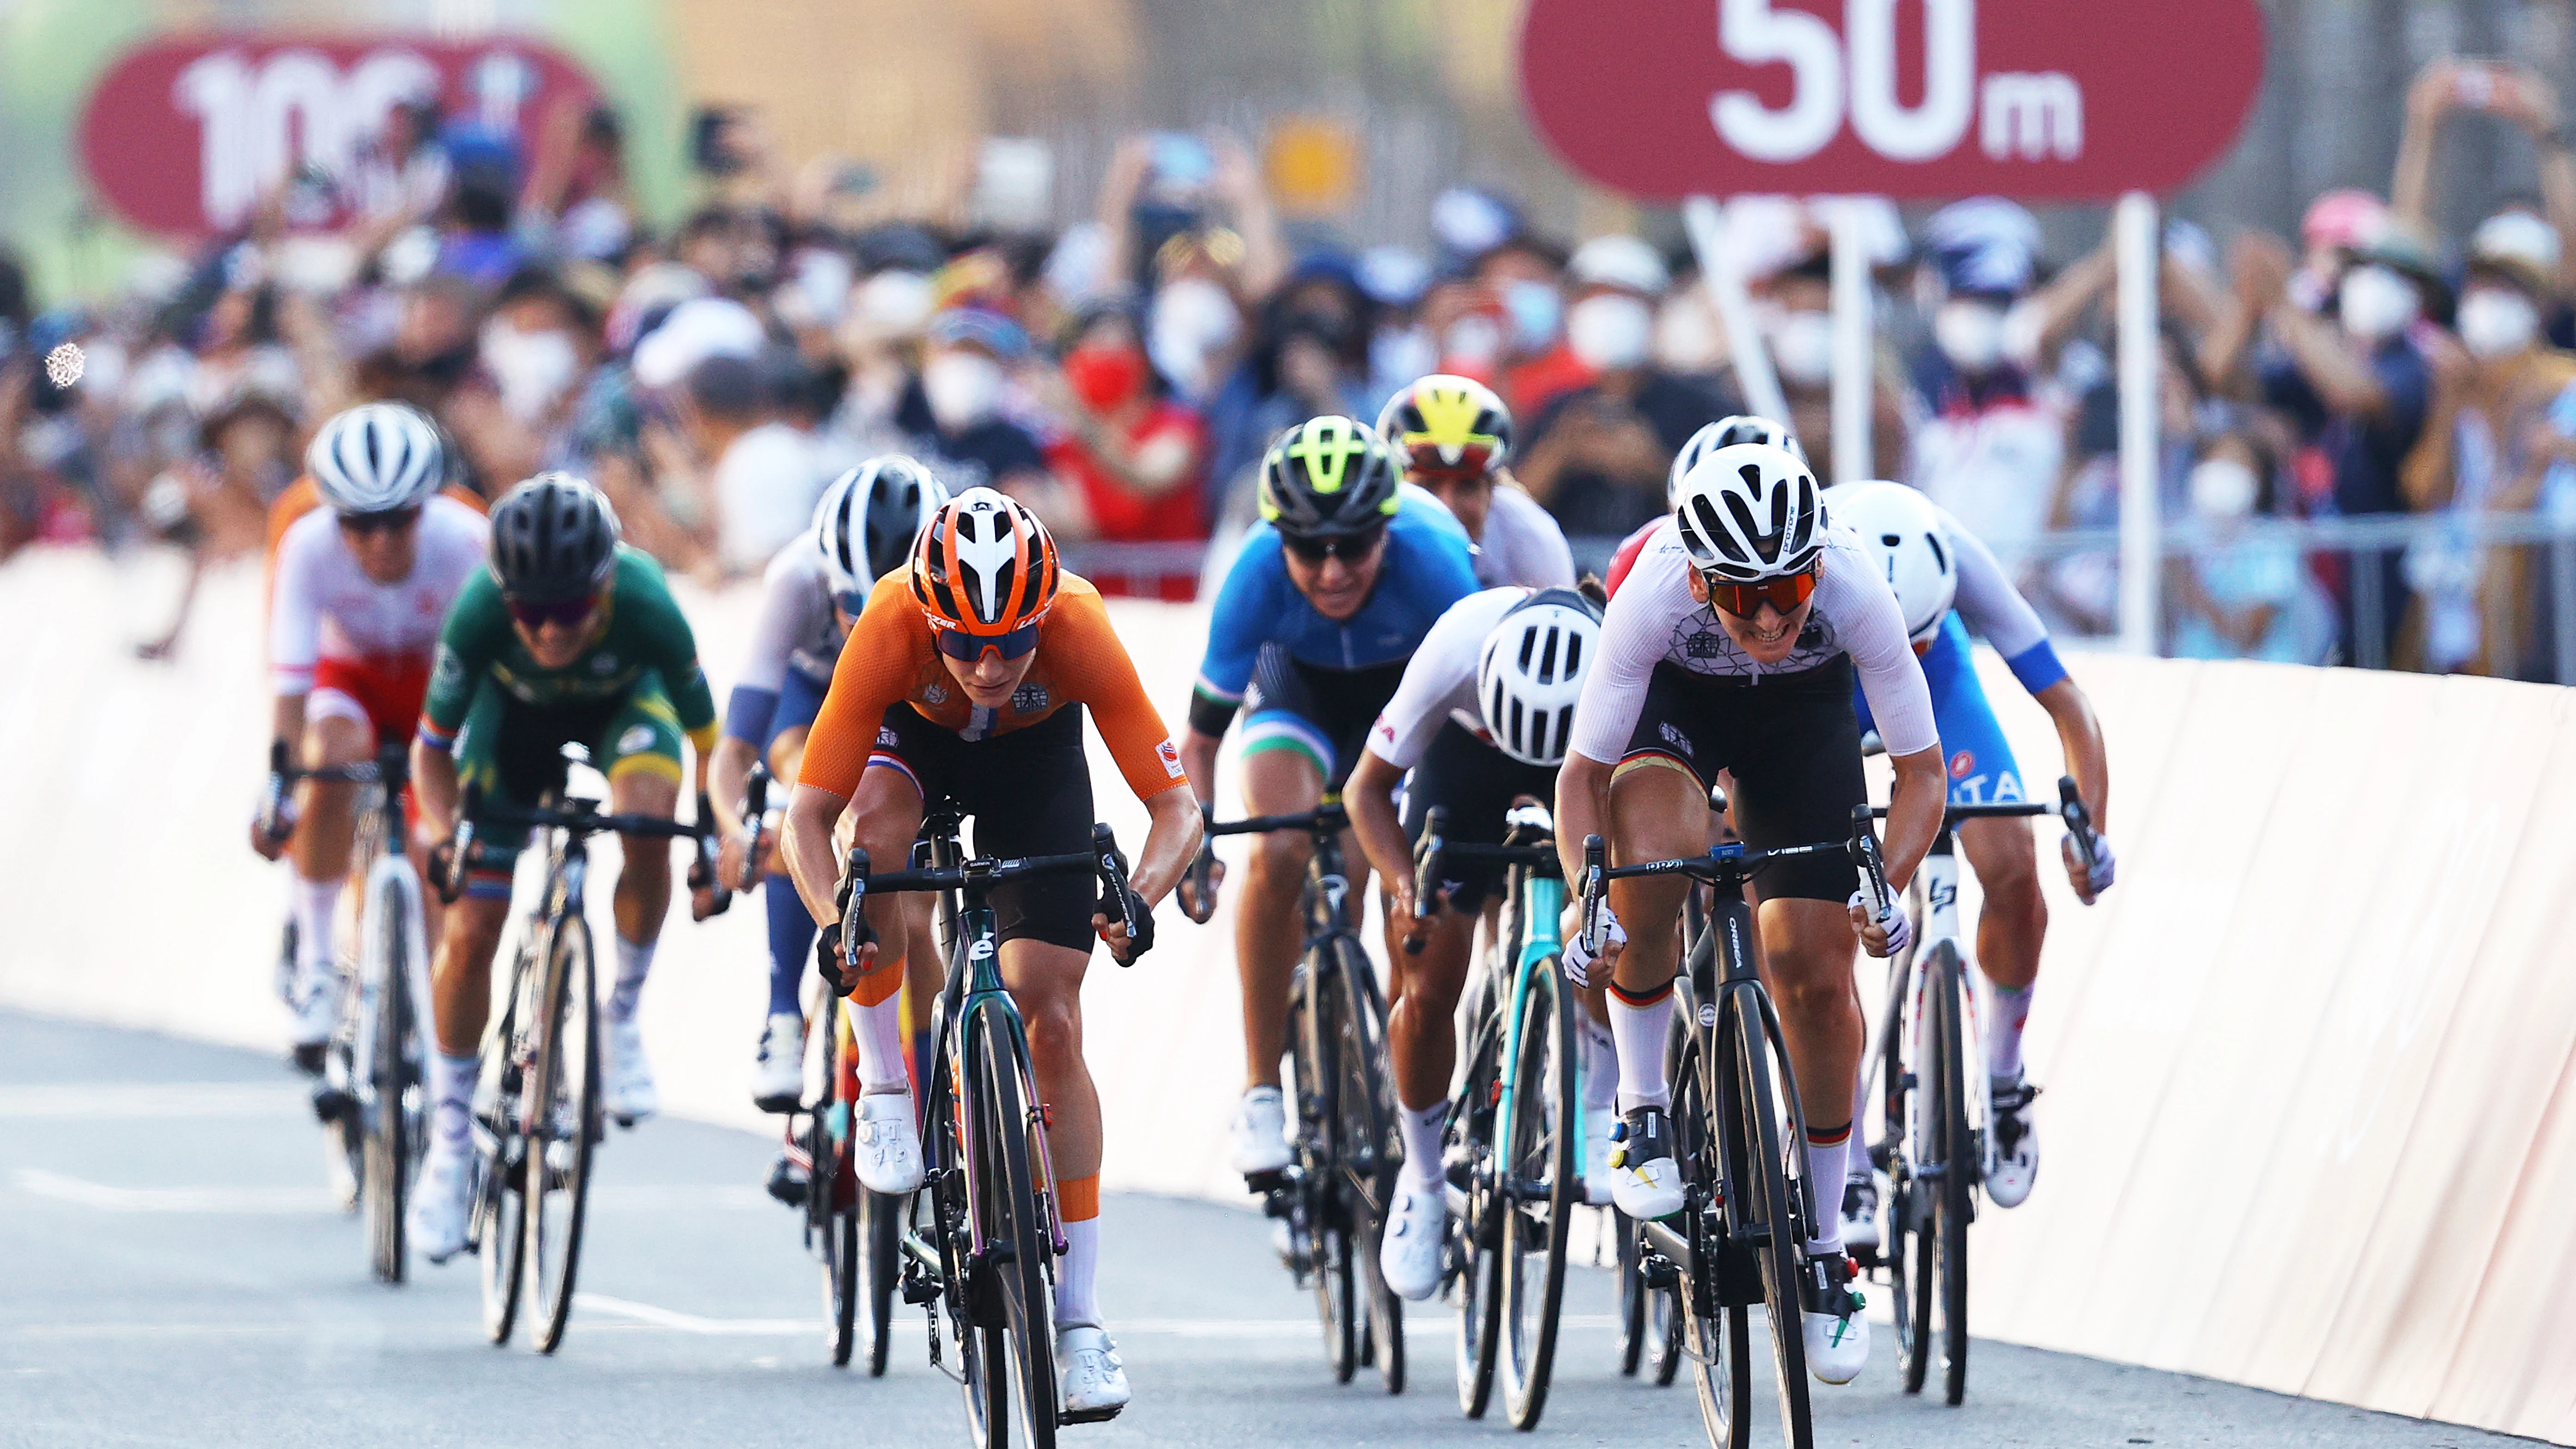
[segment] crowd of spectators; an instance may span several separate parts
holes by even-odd
[[[1489,381],[1515,410],[1514,475],[1589,555],[1661,509],[1668,461],[1696,427],[1744,406],[1719,319],[1688,252],[1622,233],[1553,239],[1497,193],[1460,187],[1429,201],[1430,247],[1369,246],[1276,216],[1256,159],[1230,140],[1141,134],[1118,146],[1091,218],[1049,235],[980,224],[969,199],[922,216],[886,216],[866,169],[827,159],[790,169],[753,112],[709,111],[694,128],[695,209],[657,232],[634,204],[617,116],[589,103],[559,106],[527,137],[492,136],[422,103],[400,106],[336,192],[344,220],[327,236],[297,226],[300,180],[197,256],[139,262],[116,296],[35,311],[26,275],[0,252],[0,558],[31,541],[178,542],[201,566],[258,551],[267,503],[292,481],[309,430],[352,401],[392,397],[424,408],[454,437],[461,483],[491,495],[541,468],[578,470],[609,492],[634,543],[706,583],[748,577],[802,528],[825,481],[870,455],[908,451],[956,487],[990,483],[1027,501],[1113,590],[1190,597],[1199,543],[1251,516],[1251,474],[1278,430],[1319,411],[1371,418],[1396,387],[1433,370]],[[2548,554],[2486,537],[2494,515],[2576,516],[2576,168],[2552,88],[2522,67],[2441,61],[2414,84],[2391,195],[2341,189],[2314,200],[2297,241],[2168,224],[2160,277],[2160,505],[2185,541],[2166,569],[2161,645],[2171,653],[2555,677]],[[2070,632],[2110,633],[2117,612],[2114,555],[2050,540],[2119,517],[2111,248],[2053,260],[2029,211],[1980,197],[1906,224],[1892,205],[1861,212],[1877,303],[1871,473],[1923,487],[2022,572],[2033,596]],[[1825,217],[1787,198],[1736,198],[1726,232],[1797,433],[1830,479],[1832,338]],[[2444,126],[2504,123],[2529,133],[2539,158],[2539,194],[2498,198],[2465,239],[2434,234],[2434,145]],[[2437,520],[2371,552],[2330,545],[2278,522],[2380,515]]]

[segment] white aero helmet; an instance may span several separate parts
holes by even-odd
[[[814,514],[812,532],[824,560],[830,593],[846,612],[857,614],[872,583],[905,566],[915,538],[949,496],[945,487],[922,464],[904,455],[887,455],[869,461],[839,476],[825,489]]]
[[[324,423],[307,448],[305,466],[323,503],[340,514],[375,514],[419,505],[446,481],[446,449],[438,427],[416,409],[401,403],[371,402],[345,410]]]
[[[1562,763],[1585,674],[1599,645],[1600,610],[1575,590],[1551,588],[1536,592],[1511,609],[1489,633],[1481,651],[1476,681],[1481,714],[1494,744],[1512,758],[1532,766],[1553,767]]]
[[[1802,447],[1786,426],[1757,415],[1733,415],[1703,426],[1689,438],[1676,454],[1667,474],[1667,508],[1676,502],[1682,478],[1702,459],[1719,448],[1745,443],[1765,443],[1785,448],[1803,462],[1807,461]]]
[[[1721,447],[1700,460],[1677,486],[1673,510],[1678,536],[1693,566],[1726,581],[1747,583],[1796,573],[1808,567],[1824,545],[1825,524],[1818,485],[1804,460],[1784,448],[1760,442]]]
[[[1957,557],[1934,505],[1919,490],[1892,482],[1866,481],[1839,485],[1824,491],[1823,498],[1833,524],[1855,529],[1895,594],[1912,640],[1919,645],[1931,642],[1954,602],[1957,585]]]

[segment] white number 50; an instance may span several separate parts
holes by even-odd
[[[1746,64],[1787,64],[1793,73],[1789,104],[1775,111],[1747,90],[1722,91],[1711,98],[1711,120],[1726,143],[1751,160],[1786,164],[1810,158],[1831,142],[1843,124],[1848,73],[1849,117],[1855,134],[1876,153],[1901,163],[1932,160],[1954,149],[1967,133],[1975,92],[1975,0],[1925,0],[1926,64],[1922,101],[1911,109],[1898,102],[1895,0],[1847,0],[1842,35],[1817,15],[1797,10],[1773,10],[1769,0],[1719,0],[1719,45],[1727,55]],[[1849,37],[1848,71],[1843,38]]]

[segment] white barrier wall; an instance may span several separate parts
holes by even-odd
[[[2121,883],[2097,909],[2082,909],[2050,873],[2054,923],[2028,1044],[2047,1155],[2043,1186],[2021,1210],[1983,1214],[1972,1277],[1981,1334],[2576,1444],[2576,968],[2561,919],[2576,899],[2576,743],[2568,691],[2468,679],[2090,657],[2072,660],[2110,734]],[[89,553],[30,552],[0,571],[0,772],[0,1004],[281,1050],[285,1023],[267,985],[286,882],[244,846],[267,730],[254,571],[210,579],[178,661],[146,666],[129,647],[160,623],[174,580],[161,565],[118,570]],[[1166,908],[1160,947],[1133,971],[1096,963],[1086,994],[1087,1048],[1105,1100],[1111,1186],[1244,1200],[1224,1161],[1223,1130],[1240,1081],[1239,1006],[1227,920],[1196,928]],[[761,910],[747,902],[703,927],[674,913],[643,1009],[669,1110],[765,1131],[743,1088],[764,1002]],[[1152,695],[1178,720],[1204,627],[1188,606],[1114,605]],[[2059,753],[2045,718],[1990,659],[1990,688],[2028,776],[2054,781]],[[738,592],[685,598],[721,695],[753,601]],[[1144,818],[1113,772],[1094,770],[1101,813],[1132,844]]]

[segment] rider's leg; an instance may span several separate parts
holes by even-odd
[[[1623,879],[1609,884],[1609,902],[1630,937],[1609,984],[1607,1013],[1619,1068],[1618,1106],[1622,1111],[1644,1106],[1668,1108],[1670,1099],[1665,1056],[1680,943],[1676,928],[1689,880],[1676,876]],[[1632,758],[1614,775],[1608,802],[1613,864],[1699,855],[1706,851],[1710,826],[1706,790],[1695,775],[1667,756],[1649,753]]]
[[[913,938],[904,896],[871,896],[866,907],[867,920],[878,941],[872,969],[860,978],[847,1000],[863,1092],[880,1095],[910,1093],[911,1085],[905,1062],[906,1037],[902,1019],[902,992]],[[850,844],[866,850],[871,873],[904,869],[921,822],[922,802],[919,786],[903,767],[877,762],[863,772],[858,790],[841,818]]]
[[[1389,1012],[1388,1031],[1391,1068],[1406,1146],[1408,1174],[1419,1184],[1435,1184],[1442,1176],[1440,1141],[1455,1058],[1457,1006],[1468,975],[1476,916],[1457,910],[1446,910],[1422,923],[1422,951],[1409,955],[1399,942],[1390,942],[1391,975],[1395,997]]]
[[[1764,976],[1778,1009],[1793,1071],[1800,1085],[1807,1130],[1808,1181],[1820,1195],[1840,1191],[1852,1123],[1850,1113],[1863,1030],[1850,968],[1856,941],[1842,902],[1772,897],[1760,906],[1761,930],[1766,943]],[[1819,1236],[1809,1242],[1810,1252],[1840,1251],[1840,1225],[1836,1212],[1818,1211]]]
[[[657,836],[620,836],[621,868],[614,892],[617,973],[607,1010],[612,1023],[633,1019],[671,898],[671,839]],[[680,789],[677,771],[658,755],[631,755],[613,765],[609,774],[613,812],[674,818]]]
[[[1278,1086],[1284,1044],[1289,983],[1303,944],[1298,905],[1312,848],[1308,836],[1294,832],[1275,832],[1254,838],[1235,921],[1249,1087]],[[1253,815],[1296,813],[1314,808],[1323,790],[1323,765],[1313,754],[1276,737],[1269,748],[1249,749],[1243,757],[1245,811]]]
[[[470,1104],[480,1071],[480,1043],[489,1017],[492,961],[508,918],[510,879],[506,869],[498,873],[478,871],[470,875],[465,894],[446,914],[446,923],[433,958],[432,985],[435,1049],[426,1067],[434,1114],[433,1137],[445,1146],[462,1151],[470,1133]]]
[[[768,1016],[801,1015],[801,985],[817,929],[810,913],[802,903],[779,858],[764,883],[771,968]],[[769,743],[765,757],[775,782],[792,782],[796,779],[809,729],[803,725],[780,729]]]
[[[1042,939],[1026,938],[1004,942],[1000,955],[1003,974],[1024,1022],[1038,1091],[1048,1116],[1047,1138],[1070,1248],[1059,1283],[1056,1313],[1059,1324],[1101,1324],[1096,1288],[1098,1186],[1103,1140],[1098,1095],[1083,1055],[1079,992],[1089,964],[1089,952]]]
[[[354,785],[306,780],[300,784],[298,823],[292,847],[295,879],[293,905],[298,934],[298,1000],[304,999],[333,967],[337,904],[349,870],[354,836]],[[318,690],[308,696],[308,722],[300,749],[305,768],[345,765],[372,758],[374,732],[362,709],[335,692]]]
[[[1958,831],[1960,846],[1984,893],[1977,934],[1977,962],[1992,986],[1994,1010],[1985,1027],[1989,1075],[2009,1080],[2022,1070],[2022,1042],[2049,915],[2040,888],[2032,829],[2025,819],[1985,818],[1964,821]]]

